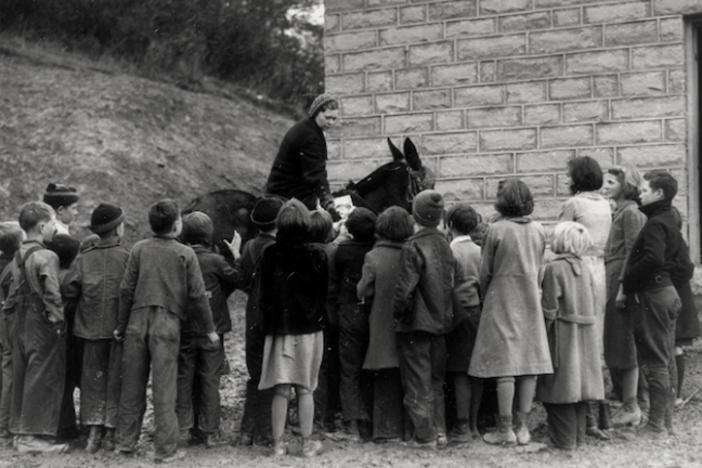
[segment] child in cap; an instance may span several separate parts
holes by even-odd
[[[376,223],[376,235],[378,240],[365,256],[361,278],[356,287],[357,296],[360,301],[370,307],[369,324],[369,342],[363,363],[363,369],[371,374],[372,386],[372,405],[369,409],[372,422],[372,438],[376,441],[388,440],[404,438],[408,427],[402,402],[403,396],[396,339],[393,323],[393,303],[402,246],[404,241],[413,234],[413,220],[406,210],[398,206],[392,206],[383,211],[378,217]]]
[[[78,213],[77,204],[79,197],[77,190],[73,187],[67,186],[62,184],[50,183],[47,187],[43,197],[43,201],[52,207],[56,213],[56,233],[70,235],[69,227],[75,220]]]
[[[470,233],[474,231],[479,222],[479,216],[471,206],[466,204],[456,204],[447,212],[447,223],[451,239],[450,246],[457,263],[457,273],[454,291],[454,313],[453,328],[446,338],[447,356],[447,372],[453,385],[456,403],[456,425],[451,435],[452,441],[465,442],[479,436],[477,425],[478,412],[482,396],[482,380],[470,377],[467,373],[480,319],[480,302],[478,282],[481,255],[480,248],[472,239]]]
[[[117,423],[117,414],[119,403],[122,344],[114,340],[113,333],[117,325],[119,305],[120,284],[127,264],[129,253],[120,243],[124,232],[124,213],[120,207],[106,203],[100,203],[91,214],[90,230],[99,236],[99,241],[84,251],[72,267],[65,281],[64,296],[67,301],[75,303],[75,315],[72,332],[83,342],[80,388],[80,420],[82,425],[89,428],[86,450],[93,454],[101,447],[108,451],[114,450],[114,433]]]
[[[305,205],[295,198],[285,203],[278,214],[276,242],[266,248],[261,259],[260,270],[259,297],[265,341],[259,389],[273,389],[274,393],[271,409],[273,448],[274,456],[281,456],[288,452],[283,438],[286,420],[290,387],[294,386],[296,390],[303,455],[309,457],[319,454],[322,447],[321,442],[311,439],[313,424],[314,406],[313,393],[317,386],[323,351],[323,330],[327,282],[327,259],[322,249],[309,243],[309,223],[310,215]]]
[[[14,314],[7,314],[2,311],[2,305],[9,292],[12,279],[11,270],[11,263],[15,254],[19,249],[24,237],[22,229],[16,221],[0,222],[0,360],[0,437],[3,441],[3,445],[7,445],[11,440],[11,433],[9,432],[11,392],[12,386],[12,348],[14,340]]]
[[[145,408],[146,384],[151,366],[155,420],[155,461],[167,462],[184,457],[184,452],[177,450],[179,432],[176,408],[178,358],[181,322],[186,320],[188,311],[194,316],[213,344],[219,341],[214,325],[201,270],[194,250],[178,242],[177,238],[181,231],[182,221],[177,203],[169,198],[153,204],[149,211],[149,223],[154,234],[152,238],[137,242],[131,250],[120,288],[119,312],[114,335],[117,340],[123,340],[122,379],[116,436],[117,447],[120,452],[131,453],[136,449]]]
[[[545,250],[545,233],[542,225],[530,218],[534,205],[531,193],[526,185],[519,179],[507,180],[499,192],[495,207],[500,215],[499,219],[490,225],[481,252],[480,289],[483,300],[483,308],[468,373],[479,378],[497,378],[497,393],[499,410],[498,431],[483,435],[486,443],[502,445],[528,444],[531,438],[526,419],[532,407],[536,384],[536,375],[553,373],[541,306],[539,283],[539,274]],[[518,385],[517,414],[518,418],[516,435],[512,425],[515,389]]]
[[[545,265],[542,283],[542,304],[554,374],[539,376],[536,398],[545,406],[551,440],[557,448],[568,450],[574,449],[584,441],[588,401],[603,400],[604,391],[600,353],[592,352],[598,349],[598,330],[596,324],[595,286],[590,270],[581,257],[590,248],[591,240],[587,229],[579,223],[568,221],[555,226],[551,248],[556,257]]]
[[[45,243],[55,235],[55,213],[50,206],[42,202],[30,202],[22,207],[19,217],[19,223],[27,238],[21,245],[12,264],[12,282],[8,296],[3,307],[5,313],[15,314],[14,344],[12,360],[13,366],[12,399],[10,431],[16,435],[15,446],[19,452],[61,452],[67,450],[67,445],[54,443],[59,427],[66,373],[66,347],[64,314],[59,285],[59,263],[57,255],[46,248]]]
[[[178,366],[178,392],[176,408],[181,435],[190,431],[190,435],[202,439],[208,449],[222,444],[217,437],[220,419],[220,371],[225,361],[223,335],[231,330],[231,321],[227,304],[227,299],[240,282],[240,274],[224,257],[212,250],[214,226],[210,217],[202,212],[196,211],[183,216],[183,227],[180,238],[183,243],[192,247],[198,259],[211,309],[216,332],[220,338],[219,342],[211,343],[205,331],[191,313],[182,324]],[[235,261],[240,256],[239,252],[241,237],[235,232],[232,242],[227,244]]]
[[[405,397],[404,403],[414,428],[413,444],[428,448],[447,445],[445,415],[444,388],[446,361],[446,349],[445,336],[450,329],[453,318],[452,292],[456,273],[456,262],[448,242],[442,232],[437,228],[444,218],[444,200],[440,193],[433,190],[423,190],[413,200],[414,234],[407,240],[402,249],[393,309],[400,367]]]
[[[259,390],[265,335],[262,324],[262,313],[258,306],[261,285],[259,267],[263,252],[271,245],[275,243],[276,229],[276,219],[283,203],[278,197],[263,197],[257,201],[250,216],[251,220],[259,229],[258,235],[244,245],[239,264],[241,279],[241,287],[248,295],[245,316],[246,329],[245,336],[245,346],[246,364],[249,377],[246,384],[246,392],[240,434],[239,443],[243,445],[259,444],[268,445],[271,439],[271,405],[273,393],[271,390]]]
[[[335,256],[335,274],[337,279],[339,330],[340,387],[341,404],[344,420],[348,423],[351,434],[360,440],[370,438],[370,417],[364,401],[370,390],[370,383],[362,369],[368,343],[368,313],[359,306],[356,290],[357,283],[361,279],[364,256],[373,248],[376,217],[374,213],[367,208],[357,207],[349,215],[345,224],[351,239],[343,241],[339,244]]]

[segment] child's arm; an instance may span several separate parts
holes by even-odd
[[[491,280],[492,275],[494,252],[497,247],[498,243],[495,237],[493,229],[488,228],[481,251],[481,255],[479,279],[479,289],[484,300],[484,298],[489,284]]]
[[[186,267],[188,303],[192,305],[195,320],[198,321],[200,326],[205,330],[210,341],[214,343],[220,340],[214,325],[213,317],[206,291],[202,274],[197,258],[194,252],[190,250],[191,254],[186,256]]]
[[[636,255],[630,256],[626,266],[625,277],[630,284],[640,281],[649,277],[652,273],[660,271],[664,267],[667,236],[665,227],[658,223],[652,223],[644,227],[641,231],[635,248],[641,250]]]
[[[421,257],[411,244],[403,246],[400,262],[400,268],[398,274],[398,279],[394,297],[393,314],[394,318],[399,322],[406,322],[412,310],[412,302],[420,279],[420,275],[423,270],[423,261]]]
[[[59,281],[59,265],[58,256],[52,252],[44,255],[44,251],[39,251],[35,257],[36,261],[35,266],[41,289],[41,295],[42,301],[46,310],[48,320],[53,324],[58,326],[62,326],[64,322],[64,313]]]
[[[372,257],[367,253],[365,257],[362,269],[362,275],[357,285],[357,298],[364,304],[372,302],[372,298],[375,293],[374,288],[376,275],[375,266],[372,261]]]
[[[547,329],[549,329],[556,319],[558,315],[559,299],[562,293],[558,278],[551,264],[547,264],[544,269],[542,285],[542,300],[541,300],[543,312]]]
[[[129,256],[120,287],[119,310],[118,308],[117,326],[113,333],[114,337],[119,341],[123,339],[129,317],[133,303],[134,292],[136,288],[139,272],[139,268],[137,254],[133,249]]]

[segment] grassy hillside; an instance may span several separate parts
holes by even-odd
[[[37,47],[0,46],[0,219],[16,219],[20,204],[40,197],[49,181],[60,182],[76,186],[81,193],[79,226],[87,226],[92,209],[102,200],[120,204],[127,213],[127,242],[131,243],[147,233],[146,214],[149,205],[159,198],[173,197],[183,204],[202,193],[221,188],[235,188],[255,192],[260,191],[280,140],[293,120],[234,93],[220,90],[215,94],[189,92],[171,85],[152,81],[122,72],[117,66],[103,66],[75,56],[42,53]]]

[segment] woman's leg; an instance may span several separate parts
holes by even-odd
[[[483,387],[483,380],[478,378],[470,377],[471,396],[470,419],[470,427],[473,437],[479,437],[478,424],[478,415],[482,401]]]

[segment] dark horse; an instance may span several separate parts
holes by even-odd
[[[381,166],[357,183],[349,182],[344,189],[334,192],[333,196],[350,195],[355,206],[365,206],[378,214],[389,206],[398,205],[410,210],[413,197],[422,190],[433,187],[434,181],[432,172],[423,166],[416,148],[409,138],[405,139],[403,147],[404,153],[387,138],[393,160]],[[257,231],[250,219],[250,214],[258,198],[248,192],[232,189],[224,189],[211,192],[196,198],[184,209],[183,214],[195,211],[203,211],[212,218],[214,225],[214,243],[224,254],[222,239],[231,239],[235,230],[242,236],[242,244],[256,235]]]

